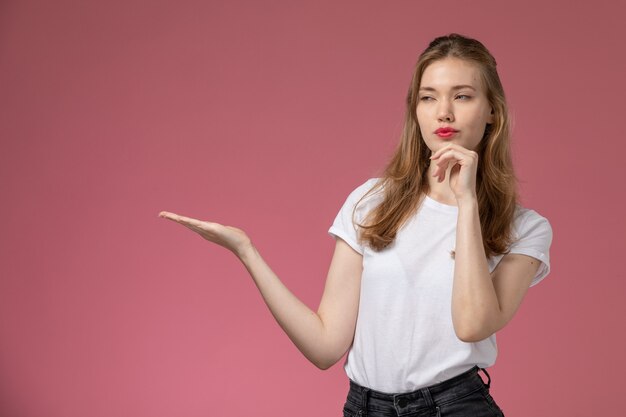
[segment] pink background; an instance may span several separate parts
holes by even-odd
[[[591,416],[619,414],[623,388],[625,292],[624,147],[624,10],[613,1],[574,2],[426,1],[263,1],[3,1],[0,5],[0,411],[1,417],[329,416],[340,415],[348,384],[340,364],[323,373],[304,359],[273,320],[242,266],[228,252],[157,216],[161,209],[244,227],[283,281],[311,307],[317,308],[334,243],[326,231],[350,190],[381,171],[398,139],[409,78],[418,54],[437,36],[454,31],[481,39],[496,57],[515,121],[514,149],[523,202],[550,219],[554,230],[551,276],[530,291],[515,319],[498,336],[500,356],[492,371],[494,395],[508,416]]]

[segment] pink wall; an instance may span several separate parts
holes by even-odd
[[[291,1],[177,2],[132,0],[89,2],[2,1],[0,10],[0,416],[17,417],[315,416],[339,415],[348,384],[340,365],[322,373],[306,361],[276,325],[244,270],[229,253],[156,216],[161,209],[237,225],[248,231],[270,264],[292,290],[313,308],[319,301],[334,241],[325,233],[349,191],[381,170],[398,138],[409,77],[417,56],[435,36],[455,31],[481,39],[496,56],[515,120],[516,166],[524,202],[550,219],[554,230],[551,276],[530,291],[516,318],[499,335],[500,357],[491,371],[495,386],[492,392],[509,416],[557,417],[615,415],[623,389],[625,292],[624,147],[624,12],[612,0],[588,2],[412,1],[295,2]]]

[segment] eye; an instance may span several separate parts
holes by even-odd
[[[460,94],[462,95],[457,95],[456,98],[458,98],[462,100],[467,100],[471,99],[471,96],[467,95],[464,95]]]
[[[435,100],[432,97],[428,96],[424,96],[420,98],[420,101],[426,101]]]

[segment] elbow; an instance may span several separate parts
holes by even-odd
[[[341,360],[345,353],[345,350],[339,349],[334,349],[332,350],[326,350],[322,352],[319,352],[314,356],[307,357],[311,363],[313,363],[318,369],[322,370],[326,370],[330,368],[334,365]]]
[[[490,337],[495,332],[491,330],[491,326],[478,326],[454,326],[455,333],[458,339],[464,342],[469,343],[474,343],[479,342]]]
[[[492,313],[490,314],[469,314],[453,316],[453,325],[454,331],[458,339],[467,343],[475,343],[486,339],[493,335],[496,331],[503,327],[502,321],[497,314]]]
[[[325,370],[329,369],[335,363],[327,362],[314,362],[314,365],[319,369],[324,371]]]
[[[339,359],[329,358],[319,358],[314,360],[312,359],[310,360],[318,369],[323,370],[327,370],[337,363]]]
[[[471,332],[463,333],[462,333],[456,332],[458,339],[464,342],[469,343],[474,343],[479,342],[491,336],[491,334],[469,333]]]
[[[302,351],[307,359],[320,370],[326,370],[330,368],[342,359],[351,346],[352,340],[338,340],[332,339],[325,342],[327,343],[321,343],[316,345],[315,348],[308,351]]]

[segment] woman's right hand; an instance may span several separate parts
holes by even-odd
[[[217,223],[204,221],[179,215],[177,214],[163,211],[159,213],[159,217],[167,218],[186,227],[195,232],[207,240],[217,244],[231,251],[240,258],[246,250],[253,246],[250,239],[243,230],[234,227],[221,225]]]

